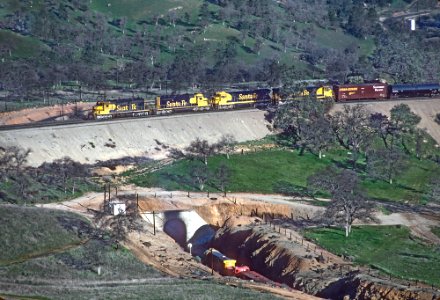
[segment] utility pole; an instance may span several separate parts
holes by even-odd
[[[214,274],[213,269],[213,248],[210,249],[211,253],[211,275],[213,275]]]
[[[153,210],[153,234],[156,235],[155,222],[155,213]]]

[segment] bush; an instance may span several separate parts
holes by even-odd
[[[435,118],[435,122],[439,124],[440,124],[440,113],[438,113]]]

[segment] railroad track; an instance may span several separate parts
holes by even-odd
[[[194,111],[190,111],[167,114],[163,114],[153,115],[134,117],[118,118],[103,120],[81,120],[51,121],[45,121],[22,124],[10,125],[4,125],[0,126],[0,131],[5,131],[21,129],[32,128],[54,127],[61,126],[93,123],[100,124],[108,124],[114,122],[119,122],[123,120],[130,120],[150,118],[165,117],[175,117],[179,116],[196,114],[217,113],[221,113],[231,111],[245,111],[254,110],[257,108],[236,108],[238,109],[222,110]],[[346,104],[352,105],[353,104],[366,104],[398,102],[408,102],[415,101],[419,102],[440,101],[440,97],[429,98],[425,97],[421,98],[405,98],[381,100],[371,100],[353,101],[337,102],[334,104],[338,106]]]
[[[417,98],[397,98],[393,99],[375,100],[359,100],[347,101],[335,102],[335,105],[354,104],[367,104],[382,103],[403,102],[410,102],[415,101],[420,102],[439,101],[440,101],[440,97],[421,97]]]
[[[56,127],[60,126],[79,125],[93,124],[100,125],[104,125],[114,123],[124,122],[132,120],[146,119],[157,118],[173,118],[181,116],[193,115],[208,114],[214,114],[237,111],[252,111],[259,110],[256,108],[236,108],[238,109],[219,110],[197,111],[191,111],[174,113],[143,116],[131,117],[126,117],[116,118],[104,120],[79,120],[53,121],[46,121],[30,123],[23,124],[9,125],[4,125],[0,126],[0,131],[6,131],[32,128]]]

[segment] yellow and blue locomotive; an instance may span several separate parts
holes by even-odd
[[[94,119],[106,119],[118,117],[130,117],[156,115],[172,113],[184,111],[199,111],[217,109],[232,109],[240,107],[263,107],[276,103],[279,99],[278,89],[255,89],[257,90],[245,91],[227,92],[223,91],[217,92],[210,98],[205,97],[202,93],[173,95],[157,96],[155,100],[148,100],[140,98],[124,99],[105,101],[98,101],[94,107],[92,114]]]

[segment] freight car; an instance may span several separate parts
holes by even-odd
[[[366,84],[355,84],[335,85],[333,89],[334,89],[334,93],[335,101],[341,102],[348,101],[360,100],[373,99],[380,100],[388,98],[388,85],[384,83],[368,83]]]
[[[382,100],[399,98],[430,97],[440,95],[440,84],[436,83],[408,84],[397,84],[391,85],[380,82],[373,82],[375,83],[353,84],[336,84],[331,87],[327,86],[323,86],[307,87],[301,94],[301,96],[313,96],[317,99],[333,99],[338,102],[368,100]]]
[[[425,83],[421,84],[397,84],[389,86],[389,98],[401,98],[422,97],[430,97],[440,95],[440,85],[437,83]]]

